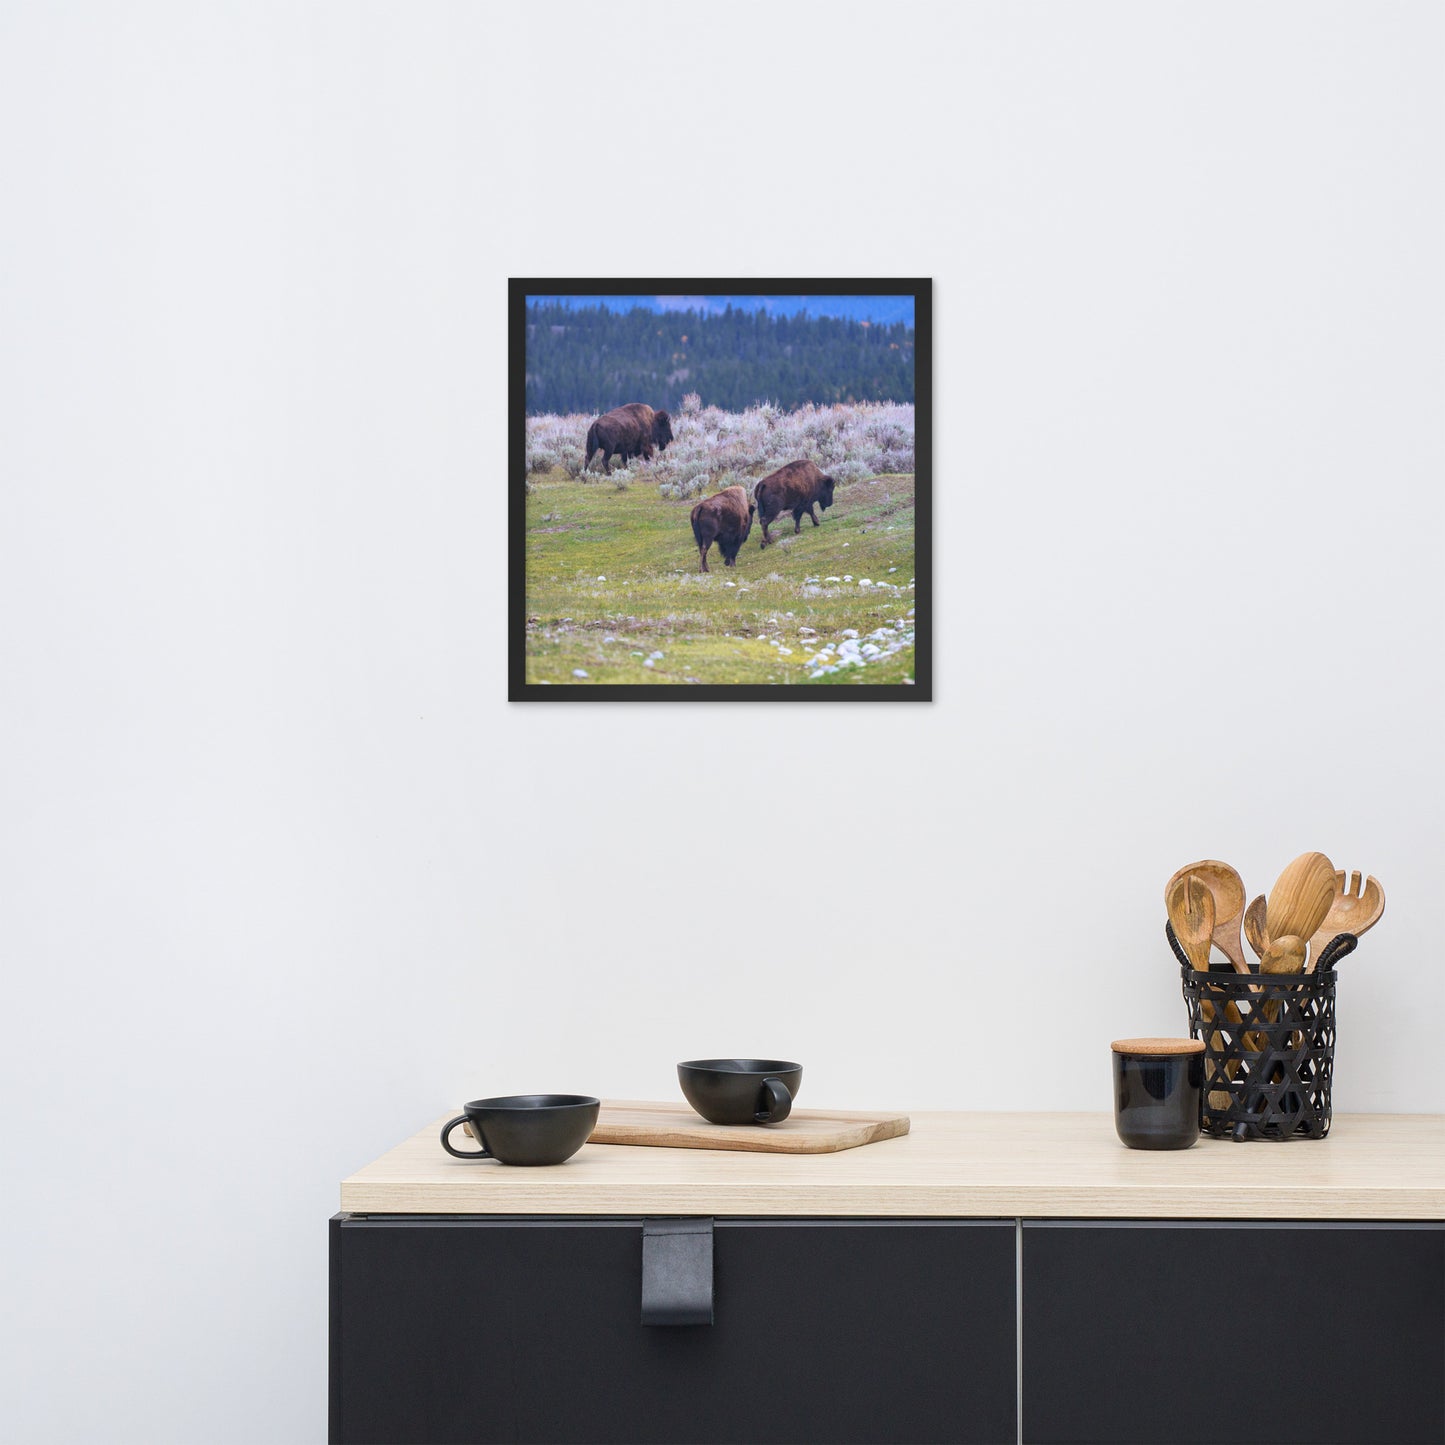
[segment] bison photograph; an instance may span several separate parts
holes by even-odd
[[[608,412],[593,422],[587,431],[582,470],[586,471],[595,453],[602,452],[604,472],[611,475],[610,458],[620,454],[624,466],[635,456],[650,461],[655,450],[662,451],[674,439],[668,411],[656,411],[644,403],[630,403]]]
[[[735,485],[697,504],[691,511],[691,524],[700,554],[702,572],[708,572],[707,552],[715,540],[726,567],[735,567],[737,554],[748,537],[756,508],[742,485]]]
[[[795,520],[795,535],[800,532],[802,515],[807,514],[816,528],[819,524],[818,507],[826,509],[833,505],[835,481],[813,462],[804,460],[791,462],[757,483],[754,494],[758,520],[762,530],[761,547],[765,548],[774,540],[769,533],[769,526],[777,517],[790,512]]]
[[[684,295],[658,294],[658,284],[513,281],[510,288],[512,491],[509,507],[509,695],[516,700],[929,698],[928,403],[915,395],[915,365],[927,367],[929,283],[787,283],[798,295],[689,284]]]

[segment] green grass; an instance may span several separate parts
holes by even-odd
[[[806,516],[796,537],[790,513],[773,524],[774,545],[760,550],[761,529],[756,523],[733,568],[724,567],[715,545],[709,553],[710,574],[701,574],[690,522],[691,508],[707,491],[685,501],[663,500],[643,476],[621,492],[608,478],[575,482],[559,470],[533,479],[526,505],[528,682],[564,684],[764,684],[818,686],[911,683],[914,647],[812,680],[808,661],[822,643],[841,643],[844,629],[855,629],[864,644],[877,628],[914,628],[914,478],[888,475],[840,488],[817,529]]]

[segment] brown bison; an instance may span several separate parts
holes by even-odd
[[[669,412],[657,411],[643,403],[632,403],[617,408],[601,416],[588,429],[582,471],[586,470],[596,452],[602,452],[605,472],[610,475],[610,460],[613,454],[620,454],[624,466],[634,456],[651,459],[655,447],[660,450],[673,440]]]
[[[756,484],[754,495],[758,518],[762,528],[761,546],[765,548],[774,538],[769,535],[768,526],[783,513],[791,512],[795,521],[795,535],[801,530],[801,516],[808,513],[815,527],[820,524],[816,507],[828,508],[833,504],[835,483],[813,461],[792,461]]]
[[[756,507],[749,500],[744,486],[734,485],[698,503],[691,511],[691,522],[701,559],[701,571],[708,573],[707,552],[715,540],[726,566],[733,567],[738,553],[749,535]]]

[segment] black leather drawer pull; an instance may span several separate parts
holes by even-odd
[[[641,1307],[641,1323],[645,1326],[692,1326],[713,1324],[714,1277],[713,1268],[713,1220],[709,1218],[644,1220]]]

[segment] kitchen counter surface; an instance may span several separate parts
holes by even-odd
[[[906,1136],[837,1153],[794,1155],[590,1144],[560,1167],[520,1168],[455,1160],[444,1153],[438,1139],[444,1115],[341,1184],[341,1210],[359,1214],[713,1215],[874,1217],[1183,1218],[1445,1220],[1445,1115],[1337,1115],[1327,1140],[1241,1143],[1203,1138],[1190,1150],[1154,1153],[1129,1150],[1118,1142],[1111,1114],[919,1112]]]

